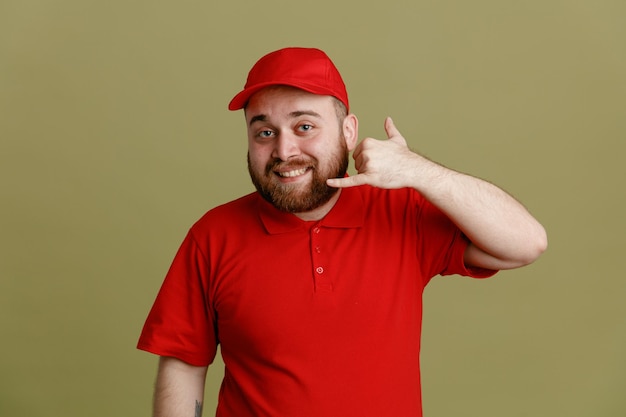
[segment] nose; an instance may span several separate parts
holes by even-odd
[[[295,135],[288,133],[281,133],[276,137],[274,149],[273,148],[272,157],[277,158],[283,161],[286,161],[293,157],[301,154],[299,146],[298,139]]]

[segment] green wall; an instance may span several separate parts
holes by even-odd
[[[536,264],[483,281],[453,277],[437,279],[426,289],[423,359],[425,410],[427,417],[474,416],[614,417],[626,415],[626,277],[618,262],[624,257],[626,168],[626,2],[613,0],[447,1],[387,1],[374,4],[360,1],[262,2],[3,0],[0,11],[0,415],[14,417],[63,416],[148,416],[157,358],[134,349],[141,326],[171,260],[188,227],[207,209],[252,190],[245,167],[245,133],[242,114],[228,112],[225,105],[243,84],[250,64],[267,51],[292,44],[325,48],[344,74],[362,135],[384,138],[383,119],[390,114],[413,148],[446,165],[491,180],[521,199],[549,230],[550,248]],[[205,415],[212,416],[221,371],[218,363],[209,378]]]

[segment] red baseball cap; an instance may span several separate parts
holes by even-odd
[[[259,59],[249,72],[244,89],[235,96],[228,105],[229,110],[236,110],[244,108],[252,95],[263,88],[275,85],[283,85],[295,87],[314,94],[335,96],[349,109],[348,97],[345,85],[338,70],[328,56],[323,51],[313,48],[289,47],[272,52]]]

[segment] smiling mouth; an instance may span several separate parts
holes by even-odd
[[[301,169],[296,169],[294,170],[281,172],[277,171],[274,172],[279,176],[283,178],[291,178],[303,175],[308,171],[308,168],[299,168]]]

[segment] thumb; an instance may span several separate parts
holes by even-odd
[[[357,174],[353,176],[349,176],[341,178],[329,178],[326,182],[328,186],[336,188],[344,188],[357,186],[365,184],[363,174]]]
[[[392,139],[392,138],[397,136],[401,136],[401,134],[397,128],[396,127],[391,117],[387,117],[385,120],[384,127],[387,134],[388,139]]]

